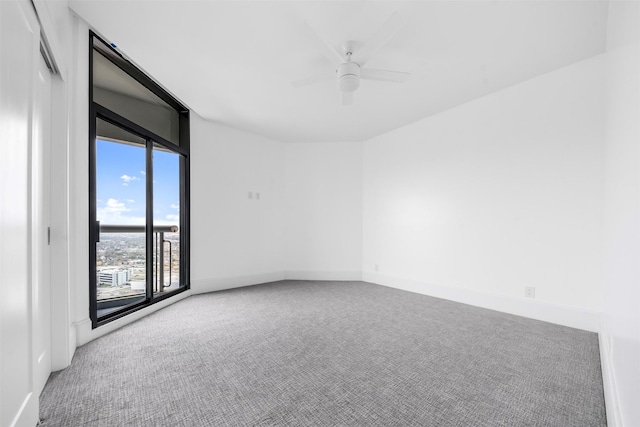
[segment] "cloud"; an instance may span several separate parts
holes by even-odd
[[[111,213],[120,212],[126,212],[131,210],[127,208],[124,203],[118,201],[118,200],[111,198],[109,198],[106,203],[105,207],[103,209],[107,212]]]
[[[128,186],[129,183],[134,181],[138,181],[140,180],[138,177],[134,176],[129,176],[125,174],[120,177],[121,178],[123,182],[122,183],[123,186]]]
[[[146,176],[146,172],[144,171],[140,171],[140,174],[144,176],[145,174]]]
[[[127,202],[130,203],[135,203],[135,200],[131,199],[127,199]]]
[[[169,214],[170,215],[166,215],[165,218],[171,221],[175,221],[178,222],[179,220],[179,215]]]
[[[171,204],[170,206],[172,209],[179,210],[179,205],[174,203],[175,204]]]
[[[97,219],[103,224],[115,224],[120,225],[124,224],[131,225],[144,225],[146,221],[146,217],[129,216],[127,213],[131,211],[123,202],[113,198],[109,198],[105,204],[97,208]]]

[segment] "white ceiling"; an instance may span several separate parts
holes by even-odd
[[[256,1],[216,1],[70,0],[70,7],[149,74],[203,118],[287,142],[362,141],[484,95],[603,52],[605,44],[607,1],[535,1],[510,0],[494,1]],[[351,106],[342,107],[335,80],[301,88],[294,88],[290,82],[322,72],[333,73],[336,64],[329,63],[305,30],[304,22],[308,21],[337,49],[347,40],[365,43],[396,10],[407,23],[367,64],[372,67],[412,72],[412,76],[404,84],[363,80]]]

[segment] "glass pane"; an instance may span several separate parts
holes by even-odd
[[[146,243],[145,239],[146,207],[146,160],[144,140],[118,127],[118,139],[102,135],[100,130],[117,128],[97,118],[98,134],[96,144],[96,182],[97,216],[101,229],[99,241],[96,245],[97,297],[99,317],[122,307],[142,301],[146,296]]]
[[[179,113],[168,104],[129,75],[100,53],[94,49],[93,54],[93,101],[103,106],[150,131],[179,146]]]
[[[156,295],[177,290],[185,284],[180,283],[180,208],[180,155],[155,145],[153,152],[153,179],[154,231],[154,291]]]

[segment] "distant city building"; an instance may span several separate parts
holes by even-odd
[[[126,284],[129,280],[129,270],[104,270],[99,272],[98,273],[98,284],[105,284],[113,286],[121,286]]]

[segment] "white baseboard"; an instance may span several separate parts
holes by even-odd
[[[289,279],[290,280],[362,280],[361,271],[342,271],[336,272],[326,271],[303,271],[289,272],[277,271],[250,275],[192,280],[190,290],[140,310],[125,317],[121,318],[95,329],[91,329],[91,320],[87,318],[74,323],[73,331],[75,336],[75,346],[80,346],[143,317],[153,312],[192,295],[223,290]]]
[[[594,332],[598,332],[600,328],[600,313],[593,311],[532,299],[522,298],[479,292],[467,289],[446,287],[412,280],[387,276],[375,272],[365,271],[363,275],[363,280],[368,282],[427,295],[525,317]]]
[[[599,343],[604,394],[606,407],[607,423],[607,427],[623,427],[615,376],[613,368],[613,342],[610,338],[606,322],[604,316],[601,315],[599,335]]]
[[[358,281],[362,280],[362,273],[359,271],[282,271],[240,276],[211,278],[206,279],[192,280],[191,285],[191,290],[192,294],[196,294],[205,293],[247,286],[284,280],[316,280],[339,281]]]
[[[285,271],[285,280],[316,280],[323,281],[321,280],[332,281],[362,281],[362,272],[359,270],[349,270],[345,271]]]
[[[176,295],[139,310],[124,317],[119,318],[95,329],[92,329],[91,319],[87,318],[74,323],[76,334],[76,344],[78,347],[104,335],[122,327],[165,307],[188,297],[192,294],[191,290],[187,290]]]
[[[66,359],[67,364],[65,368],[70,365],[76,350],[77,346],[77,327],[72,324],[69,328],[68,354],[67,361]]]
[[[285,279],[285,273],[281,271],[257,274],[228,277],[222,277],[194,280],[191,281],[191,290],[192,294],[196,294],[205,293],[234,288],[254,285],[262,283],[266,283]]]

